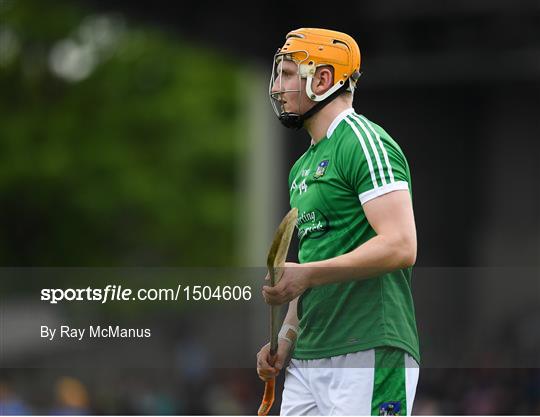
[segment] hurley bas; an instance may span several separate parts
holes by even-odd
[[[46,338],[51,341],[55,339],[58,335],[58,339],[75,339],[81,341],[86,337],[93,338],[147,338],[151,337],[151,330],[147,328],[146,329],[134,328],[123,328],[119,326],[90,326],[87,328],[76,328],[64,325],[57,328],[41,325],[41,338]]]

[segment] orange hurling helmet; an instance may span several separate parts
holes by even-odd
[[[359,48],[355,40],[350,36],[344,33],[325,29],[301,28],[287,33],[285,44],[275,54],[269,91],[272,105],[274,111],[282,123],[287,127],[299,129],[303,126],[304,121],[321,109],[340,94],[346,91],[353,93],[360,74],[361,57]],[[305,90],[307,97],[317,103],[308,111],[302,115],[298,112],[285,112],[281,103],[281,94],[293,92],[301,93],[300,89],[292,90],[286,90],[281,87],[281,79],[283,67],[282,60],[289,60],[298,65],[297,77],[306,79]],[[334,71],[334,85],[324,93],[317,95],[312,90],[312,81],[317,68],[323,66],[331,66]]]

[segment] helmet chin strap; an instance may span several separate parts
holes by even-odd
[[[312,108],[305,113],[301,115],[296,113],[288,112],[284,112],[279,115],[279,120],[285,127],[297,130],[301,129],[303,126],[305,121],[314,115],[331,102],[341,94],[347,90],[348,83],[346,82],[337,90],[325,99],[321,101],[316,103]]]

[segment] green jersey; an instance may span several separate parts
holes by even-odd
[[[376,235],[368,221],[362,207],[367,201],[395,190],[411,190],[410,172],[405,156],[396,142],[379,126],[349,109],[340,114],[330,126],[326,136],[316,144],[312,144],[294,165],[289,175],[290,205],[298,208],[299,262],[303,263],[327,259],[350,252]],[[307,289],[298,301],[299,335],[293,357],[297,359],[319,359],[384,346],[402,348],[419,362],[419,349],[411,287],[411,267],[384,274],[370,279],[325,285]]]

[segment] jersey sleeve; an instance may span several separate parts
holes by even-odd
[[[381,128],[362,116],[351,114],[345,120],[348,125],[337,157],[341,173],[344,179],[353,189],[357,194],[362,205],[375,198],[396,190],[410,190],[410,176],[408,164],[402,151],[395,141]]]

